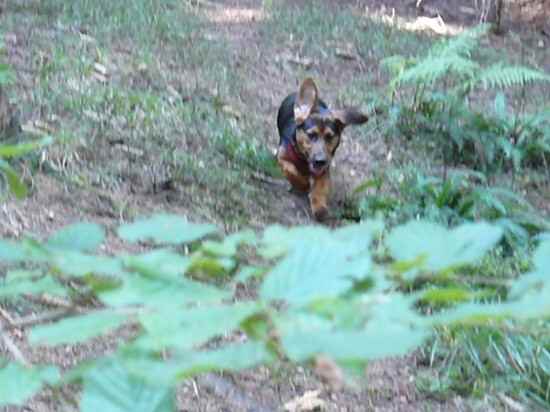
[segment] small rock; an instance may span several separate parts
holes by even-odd
[[[284,410],[287,412],[313,412],[322,411],[326,409],[325,401],[319,398],[320,391],[309,391],[305,392],[303,396],[296,398],[292,401],[288,402],[284,405]]]

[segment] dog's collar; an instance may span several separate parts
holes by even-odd
[[[289,142],[286,146],[286,152],[288,160],[292,162],[296,167],[301,174],[305,175],[309,175],[309,165],[307,160],[296,148],[294,142]]]

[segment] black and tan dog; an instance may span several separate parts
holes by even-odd
[[[307,78],[302,83],[297,93],[293,93],[286,97],[279,108],[277,122],[280,140],[277,156],[278,163],[286,177],[295,189],[309,194],[311,208],[314,218],[321,221],[328,217],[328,200],[330,189],[330,167],[331,161],[340,143],[342,131],[349,125],[366,123],[368,119],[366,115],[353,109],[339,110],[331,110],[319,97],[318,90],[312,78]]]

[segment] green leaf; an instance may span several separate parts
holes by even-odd
[[[348,248],[353,248],[353,252],[352,249],[348,249],[348,253],[361,253],[367,250],[375,237],[381,234],[384,228],[384,225],[382,221],[372,220],[370,221],[365,221],[359,224],[348,225],[334,230],[330,236],[334,239],[345,243]]]
[[[33,276],[24,277],[22,276],[13,276],[13,272],[9,272],[6,280],[0,289],[0,297],[6,297],[15,296],[23,294],[36,294],[47,293],[52,295],[65,296],[67,293],[64,287],[54,280],[54,278],[50,276],[44,276],[38,277],[36,273],[26,271],[23,272]]]
[[[420,258],[425,269],[439,271],[461,265],[475,263],[497,243],[502,238],[502,229],[496,226],[485,223],[467,223],[451,230],[432,223],[423,221],[412,221],[393,230],[388,237],[387,242],[391,254],[397,261],[413,261]]]
[[[227,275],[235,268],[236,262],[234,259],[226,257],[212,257],[208,255],[203,255],[199,253],[193,256],[191,262],[191,266],[189,270],[194,276],[201,277],[201,275],[206,275],[206,277],[218,277]]]
[[[244,244],[253,245],[256,241],[256,235],[251,229],[239,232],[227,236],[222,242],[206,241],[202,243],[202,249],[205,253],[216,256],[231,257],[235,256],[240,245]]]
[[[235,281],[244,283],[248,281],[248,279],[253,278],[258,278],[265,274],[267,269],[262,267],[252,266],[246,265],[241,268],[235,276]]]
[[[93,223],[82,222],[67,226],[57,232],[48,238],[46,246],[52,248],[64,250],[71,250],[83,252],[86,251],[92,251],[99,247],[103,243],[105,236],[105,231],[101,226]]]
[[[216,226],[209,224],[196,224],[190,223],[184,218],[179,216],[166,214],[158,214],[149,218],[137,221],[133,223],[123,225],[118,229],[118,233],[121,238],[130,242],[146,241],[150,239],[157,243],[162,243],[177,244],[193,242],[217,231]]]
[[[138,272],[143,275],[150,277],[178,278],[185,274],[191,263],[191,258],[180,255],[169,249],[158,249],[139,255],[123,257],[124,265],[131,270]]]
[[[248,342],[241,344],[231,344],[219,349],[211,351],[203,351],[196,353],[192,353],[187,362],[183,363],[185,367],[179,374],[180,378],[189,377],[198,373],[213,370],[224,370],[237,371],[253,367],[262,364],[266,364],[270,363],[274,360],[274,356],[270,353],[262,343],[256,342]]]
[[[121,287],[99,293],[101,300],[108,305],[118,307],[130,305],[143,305],[155,308],[159,306],[181,305],[199,302],[203,303],[212,302],[217,302],[230,296],[227,292],[196,282],[184,278],[178,279],[154,278],[146,277],[133,273],[128,273],[123,279],[123,283]]]
[[[260,291],[261,297],[268,300],[284,300],[293,304],[306,304],[316,299],[327,298],[340,295],[351,288],[355,279],[365,277],[371,269],[371,260],[368,254],[356,256],[359,249],[365,249],[364,245],[360,243],[355,247],[343,242],[328,238],[318,238],[314,240],[306,238],[296,241],[291,252],[268,273]]]
[[[550,274],[550,240],[545,241],[540,243],[536,250],[534,254],[533,261],[536,268],[541,271],[545,271]]]
[[[270,364],[274,359],[273,354],[268,351],[264,344],[256,342],[248,342],[241,344],[231,344],[219,349],[207,351],[173,351],[168,362],[164,362],[157,358],[153,358],[134,348],[129,351],[123,351],[118,358],[131,375],[144,381],[156,385],[175,385],[177,381],[191,377],[200,373],[211,371],[235,371],[253,367],[260,364]]]
[[[378,359],[390,356],[404,355],[422,344],[429,334],[421,328],[415,328],[399,323],[371,322],[362,330],[333,329],[326,324],[319,323],[309,319],[299,327],[289,328],[282,332],[281,341],[286,354],[294,361],[299,362],[307,360],[319,354],[325,354],[336,360],[345,362]]]
[[[54,256],[50,258],[52,265],[60,271],[65,274],[79,277],[91,274],[98,274],[116,276],[120,277],[126,274],[122,264],[119,259],[107,256],[98,256],[85,254],[77,251],[65,250],[60,250],[54,254]]]
[[[125,412],[129,411],[136,412],[170,412],[176,410],[174,388],[166,386],[156,386],[129,373],[119,361],[113,359],[110,363],[102,362],[95,368],[89,371],[84,377],[81,405],[81,412]]]
[[[16,197],[20,199],[24,198],[27,194],[27,188],[20,179],[16,171],[4,160],[0,159],[0,173],[4,174],[8,183],[8,185],[11,191]]]
[[[35,345],[55,345],[65,343],[72,343],[81,342],[106,333],[124,324],[128,319],[126,315],[119,314],[106,310],[85,315],[68,318],[49,325],[41,325],[33,328],[29,335],[29,342]]]
[[[21,156],[40,148],[50,144],[53,142],[53,138],[49,136],[37,141],[21,143],[14,145],[0,145],[0,158],[12,158]]]
[[[233,305],[207,306],[188,309],[181,308],[176,310],[174,308],[160,309],[156,312],[143,314],[138,317],[147,334],[141,337],[137,343],[140,347],[156,350],[172,347],[190,349],[216,336],[222,336],[236,329],[242,321],[256,313],[260,306],[256,303],[238,303]]]
[[[23,246],[19,243],[11,242],[1,239],[0,240],[0,261],[11,262],[15,262],[24,260],[26,256],[25,250]]]
[[[271,225],[264,231],[259,252],[261,256],[268,259],[280,257],[289,251],[293,249],[296,242],[309,242],[313,243],[319,240],[330,238],[330,231],[324,227],[316,226],[309,226],[297,227],[289,229],[279,225]]]
[[[0,63],[0,85],[5,84],[9,84],[15,81],[15,76],[13,72],[13,71],[9,65],[4,63]],[[3,44],[0,44],[0,49],[2,45]]]
[[[60,374],[58,369],[52,366],[40,367],[41,366],[25,367],[15,363],[9,363],[8,365],[0,369],[0,406],[13,405],[24,405],[25,401],[35,394],[46,384],[55,385],[60,379]]]
[[[465,289],[456,287],[449,287],[447,288],[436,288],[428,290],[423,293],[421,299],[425,302],[432,304],[449,304],[467,301],[471,299],[477,295]]]

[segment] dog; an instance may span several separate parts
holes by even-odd
[[[328,200],[330,192],[330,164],[340,143],[342,133],[346,126],[362,124],[368,122],[368,116],[355,109],[331,110],[324,101],[320,99],[318,89],[312,78],[306,78],[301,84],[298,91],[287,96],[282,102],[277,114],[277,125],[280,138],[277,154],[277,161],[283,173],[294,189],[309,195],[310,207],[314,218],[318,221],[324,221],[329,217],[328,208]]]

